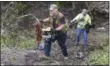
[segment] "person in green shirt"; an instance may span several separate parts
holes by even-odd
[[[83,41],[83,48],[86,49],[88,44],[87,34],[87,30],[86,26],[89,25],[91,25],[91,19],[89,15],[86,13],[89,12],[85,9],[83,9],[81,14],[80,12],[74,19],[69,22],[73,23],[73,22],[77,23],[76,34],[76,45],[78,45],[80,40],[80,36],[82,33]],[[82,54],[82,53],[81,52],[81,54]]]

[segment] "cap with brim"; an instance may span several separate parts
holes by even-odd
[[[53,10],[55,8],[51,7],[50,6],[49,10]]]
[[[50,6],[49,10],[53,10],[54,8],[57,9],[58,9],[58,6],[54,4],[50,5]]]

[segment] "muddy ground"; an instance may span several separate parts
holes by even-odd
[[[34,48],[30,49],[26,50],[26,49],[13,48],[9,48],[7,47],[1,48],[1,64],[4,65],[79,65],[88,64],[85,62],[89,59],[79,59],[75,57],[75,52],[79,49],[76,49],[74,43],[71,41],[76,38],[74,38],[75,36],[75,31],[72,31],[75,29],[71,30],[71,34],[69,33],[71,37],[70,36],[67,40],[67,46],[69,57],[68,55],[69,59],[65,60],[64,59],[64,58],[60,49],[60,48],[57,43],[53,43],[52,48],[50,60],[42,59],[39,58],[39,51],[37,50],[32,49]],[[94,48],[99,46],[99,44],[105,43],[106,38],[108,38],[108,33],[106,31],[102,30],[91,29],[90,33],[88,34],[89,44],[89,53],[91,53],[91,51],[95,51]]]

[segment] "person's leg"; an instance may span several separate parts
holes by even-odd
[[[50,56],[51,48],[52,39],[50,38],[46,38],[45,41],[44,53],[46,56]]]
[[[87,37],[87,32],[85,28],[82,32],[83,36],[83,42],[84,40],[83,45],[86,49],[87,47],[88,42]]]
[[[77,28],[76,31],[76,44],[77,46],[80,40],[81,29]]]
[[[83,41],[82,52],[84,53],[84,57],[87,58],[88,54],[88,53],[87,49],[88,51],[87,47],[88,49],[88,45],[87,32],[85,28],[82,32],[83,34]]]
[[[80,38],[81,33],[82,35],[82,29],[77,28],[76,33],[76,44],[75,49],[76,49],[75,53],[77,58],[80,58],[81,50],[80,46],[81,47],[79,44]]]
[[[65,46],[67,35],[64,34],[63,36],[63,34],[56,37],[58,38],[56,38],[58,41],[58,43],[61,49],[64,56],[68,56],[66,45]]]

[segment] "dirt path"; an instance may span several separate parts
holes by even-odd
[[[51,56],[51,60],[41,60],[39,57],[39,53],[36,49],[36,51],[34,50],[18,49],[14,48],[16,49],[12,48],[14,49],[11,48],[11,49],[7,47],[1,49],[1,64],[4,65],[80,65],[85,64],[87,60],[83,59],[78,59],[75,57],[75,53],[77,50],[74,45],[74,43],[70,40],[72,39],[68,39],[67,42],[67,47],[69,55],[69,59],[68,60],[64,60],[60,47],[59,48],[58,44],[53,44],[52,47]],[[108,36],[109,35],[105,32],[97,32],[95,31],[93,32],[88,35],[89,43],[90,46],[96,46],[96,44],[99,44],[106,41],[103,39],[106,39]],[[74,31],[73,34],[74,36]]]

